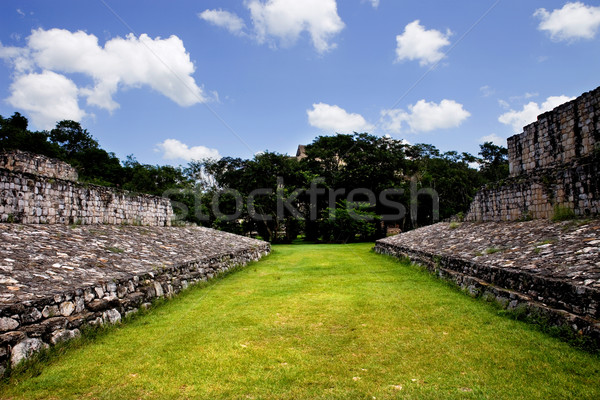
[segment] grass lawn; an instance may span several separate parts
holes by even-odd
[[[183,398],[225,399],[380,399],[395,398],[418,399],[600,399],[600,357],[581,352],[522,323],[500,316],[492,306],[459,293],[418,268],[371,252],[372,243],[351,245],[274,245],[272,255],[206,287],[191,289],[177,298],[122,326],[109,330],[89,342],[71,346],[44,366],[38,376],[17,376],[0,388],[0,398],[178,399]]]

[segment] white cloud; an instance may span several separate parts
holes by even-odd
[[[353,113],[349,113],[337,105],[330,105],[323,103],[313,104],[313,110],[307,110],[308,120],[310,125],[326,131],[342,133],[364,132],[375,128],[370,124],[359,114]]]
[[[243,35],[246,27],[245,23],[240,17],[233,13],[219,9],[220,10],[210,10],[208,9],[198,14],[198,17],[217,26],[227,29],[230,32],[236,35]]]
[[[522,131],[523,127],[531,123],[536,121],[538,116],[543,113],[551,110],[564,103],[574,99],[575,98],[562,95],[560,96],[550,96],[540,105],[534,102],[530,102],[523,106],[523,109],[519,111],[511,110],[503,114],[498,118],[499,122],[511,126],[514,132],[518,132]]]
[[[396,62],[407,60],[419,60],[421,66],[437,63],[444,58],[444,54],[440,50],[450,44],[449,38],[452,34],[451,30],[447,30],[446,34],[436,30],[427,30],[421,25],[419,20],[415,20],[406,26],[403,34],[396,36],[397,44],[396,52],[397,56]]]
[[[157,149],[163,152],[163,158],[169,160],[181,159],[187,161],[200,160],[209,158],[212,159],[220,159],[221,157],[218,150],[205,147],[206,146],[195,146],[191,147],[175,139],[167,139],[157,145]]]
[[[481,143],[490,142],[498,146],[501,146],[506,147],[507,143],[506,139],[501,137],[494,133],[492,133],[492,134],[481,137],[480,140]]]
[[[503,108],[508,109],[510,108],[510,104],[506,101],[502,99],[499,99],[498,102],[499,106]]]
[[[515,96],[511,96],[509,99],[510,103],[511,102],[519,101],[525,99],[525,100],[528,99],[539,96],[539,93],[535,92],[531,93],[532,92],[527,92],[522,95]]]
[[[260,43],[267,43],[274,47],[278,43],[284,46],[292,46],[304,32],[308,33],[317,52],[324,53],[336,47],[330,40],[341,31],[345,25],[337,13],[337,5],[336,0],[247,0],[243,3],[248,8],[253,26],[253,38]],[[206,10],[198,15],[202,19],[220,27],[224,28],[239,36],[246,35],[244,31],[246,26],[243,20],[236,14],[219,9],[220,10]],[[376,8],[380,0],[368,0]]]
[[[371,4],[373,8],[377,9],[379,5],[380,1],[381,0],[362,0],[363,2],[367,2]]]
[[[32,30],[25,47],[0,47],[0,57],[12,61],[16,78],[11,90],[18,90],[19,77],[41,71],[50,71],[60,74],[68,74],[77,73],[91,79],[92,85],[79,88],[79,94],[87,99],[87,104],[112,111],[120,106],[113,98],[119,89],[126,88],[150,87],[182,106],[190,106],[197,103],[207,101],[202,89],[198,86],[192,76],[195,68],[181,40],[175,35],[165,39],[158,38],[153,39],[144,33],[137,37],[131,34],[124,38],[117,37],[106,42],[103,47],[99,45],[97,36],[80,31],[72,32],[62,29]],[[45,78],[56,81],[55,76],[43,73],[38,75],[38,81]],[[55,99],[48,99],[48,108],[54,108]]]
[[[276,38],[284,45],[294,44],[304,30],[309,33],[315,48],[320,54],[335,48],[336,44],[330,43],[330,39],[342,30],[345,25],[337,13],[337,5],[335,0],[268,0],[264,2],[257,0],[252,0],[247,3],[255,29],[258,41],[262,43],[271,38]]]
[[[23,73],[27,71],[31,71],[34,67],[34,63],[29,56],[29,51],[27,48],[13,47],[4,47],[0,42],[0,58],[5,60],[12,64],[17,74]]]
[[[581,2],[566,3],[561,9],[556,9],[549,13],[545,8],[536,9],[534,16],[542,19],[537,29],[548,32],[553,40],[561,41],[581,39],[593,39],[600,25],[600,7],[588,6]]]
[[[397,109],[383,110],[381,113],[383,121],[382,126],[387,130],[393,133],[399,133],[403,131],[403,125],[406,123],[409,127],[411,132],[415,133],[422,132],[427,132],[439,129],[446,129],[460,126],[462,122],[468,118],[471,114],[463,108],[463,105],[452,100],[443,99],[439,104],[432,102],[428,102],[423,99],[414,104],[408,106],[408,112],[402,109]]]
[[[10,86],[11,95],[6,101],[12,106],[29,112],[33,125],[43,129],[50,129],[54,127],[57,121],[68,119],[78,121],[85,117],[85,112],[79,108],[77,100],[78,90],[74,82],[62,75],[49,71],[44,71],[40,74],[33,73],[19,76]]]
[[[481,92],[483,97],[488,97],[494,94],[495,92],[495,90],[488,85],[487,85],[480,87],[480,92]]]

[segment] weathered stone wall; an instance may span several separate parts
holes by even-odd
[[[516,309],[532,316],[543,315],[550,324],[569,327],[579,334],[585,335],[600,347],[600,243],[597,232],[600,227],[600,221],[596,220],[585,224],[574,224],[569,221],[557,224],[543,219],[525,222],[495,223],[467,223],[456,225],[441,223],[377,241],[375,251],[400,258],[407,257],[413,262],[421,264],[440,278],[453,282],[472,296],[494,300],[509,309]]]
[[[556,206],[569,208],[577,215],[592,215],[600,213],[600,192],[598,186],[598,180],[600,152],[600,87],[537,117],[537,121],[525,127],[524,132],[508,139],[508,143],[510,178],[479,191],[472,203],[466,219],[470,221],[494,221],[552,217]]]
[[[96,185],[76,183],[77,173],[70,165],[45,157],[23,152],[0,153],[0,222],[15,222],[33,224],[45,223],[50,224],[124,224],[158,226],[170,226],[174,214],[169,199],[150,195],[134,195],[123,191]]]
[[[579,310],[591,310],[596,315],[596,307],[600,300],[600,292],[591,288],[577,287],[564,282],[548,280],[537,278],[523,272],[502,271],[501,269],[487,267],[458,258],[441,256],[434,253],[420,251],[407,247],[377,242],[375,249],[377,253],[393,256],[399,258],[407,258],[412,262],[425,266],[430,271],[440,278],[453,283],[473,297],[480,297],[490,301],[495,301],[509,310],[519,310],[535,318],[542,316],[550,325],[568,327],[578,334],[587,336],[596,346],[600,346],[600,327],[596,319],[580,315],[561,309],[564,304]],[[535,300],[540,293],[561,308],[556,308]],[[522,286],[533,295],[524,294],[517,290],[500,286],[500,281],[514,288]]]
[[[509,166],[511,176],[516,176],[534,171],[540,168],[549,168],[568,164],[580,158],[593,154],[600,142],[600,87],[592,91],[585,93],[579,97],[539,116],[536,122],[524,127],[524,133],[508,138]]]
[[[140,309],[148,307],[153,299],[164,297],[168,298],[195,283],[213,278],[216,274],[224,272],[235,266],[240,266],[259,259],[270,252],[270,245],[264,241],[237,251],[188,262],[176,266],[105,282],[53,295],[37,300],[20,302],[0,308],[0,376],[9,365],[15,365],[39,350],[79,335],[81,327],[86,324],[97,325],[119,322],[123,317]]]
[[[525,219],[540,219],[551,218],[554,213],[554,207],[558,205],[571,209],[578,216],[600,215],[600,185],[598,179],[600,175],[600,156],[590,155],[566,166],[536,170],[530,173],[510,178],[498,183],[493,187],[484,188],[479,191],[471,204],[466,219],[470,221],[511,221]]]
[[[13,150],[0,153],[0,169],[5,169],[14,172],[22,172],[57,179],[72,181],[76,182],[78,179],[78,173],[72,166],[59,160],[50,158],[45,156],[17,150]]]

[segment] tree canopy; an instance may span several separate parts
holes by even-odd
[[[307,240],[348,241],[372,239],[384,235],[387,227],[393,226],[405,230],[428,224],[466,211],[477,190],[487,183],[503,179],[508,176],[507,149],[488,142],[480,145],[479,157],[467,153],[441,152],[430,144],[408,144],[400,140],[363,133],[348,135],[320,136],[305,147],[305,157],[295,157],[268,151],[248,159],[225,157],[218,160],[194,160],[185,167],[141,164],[131,155],[121,162],[114,154],[102,149],[97,140],[76,121],[61,121],[50,131],[28,131],[28,120],[18,113],[8,118],[0,117],[0,150],[20,149],[60,159],[71,164],[78,170],[82,181],[121,188],[130,191],[170,197],[179,219],[240,234],[257,235],[269,241],[292,241],[301,233]]]

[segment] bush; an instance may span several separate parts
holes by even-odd
[[[574,210],[566,206],[556,205],[555,204],[554,211],[552,218],[552,221],[556,222],[575,219],[576,217]]]

